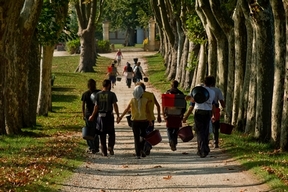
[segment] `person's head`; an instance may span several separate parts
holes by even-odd
[[[214,87],[216,84],[216,80],[214,76],[209,76],[211,77],[212,85],[210,86]]]
[[[87,85],[88,89],[92,91],[96,90],[96,81],[93,79],[89,79],[87,83]]]
[[[146,87],[144,83],[142,82],[137,82],[136,85],[140,85],[143,89],[145,92],[146,88]]]
[[[117,62],[117,60],[114,60],[112,64],[114,63],[115,65]]]
[[[121,49],[118,49],[118,52],[121,52]]]
[[[177,80],[173,80],[172,82],[171,80],[171,87],[174,88],[178,88],[179,82]]]
[[[215,80],[214,76],[206,76],[204,80],[205,87],[206,86],[208,87],[213,86],[213,84],[215,81]]]
[[[126,63],[127,67],[130,67],[132,65],[128,62]]]
[[[112,62],[111,67],[114,67],[116,65],[113,63]]]
[[[136,85],[133,91],[133,97],[138,100],[139,99],[141,98],[144,92],[143,88],[139,85]]]
[[[137,62],[137,66],[140,66],[141,62]]]
[[[102,84],[103,88],[108,89],[106,90],[110,90],[111,86],[111,81],[108,79],[104,79],[106,80],[103,80]]]

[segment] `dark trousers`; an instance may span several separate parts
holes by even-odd
[[[176,146],[178,142],[177,137],[178,139],[178,134],[179,128],[167,128],[167,134],[169,141],[170,145],[172,141],[175,146]]]
[[[144,145],[145,141],[144,139],[146,135],[146,128],[147,128],[149,124],[148,121],[140,121],[134,120],[132,124],[132,128],[134,137],[134,141],[136,156],[140,156],[141,155],[141,151],[144,150]]]
[[[216,122],[212,123],[213,127],[214,139],[214,144],[217,145],[219,144],[219,133],[220,125],[220,121],[218,120],[219,121],[214,121]]]
[[[144,151],[149,153],[152,148],[152,146],[149,142],[145,141],[144,146]],[[148,134],[154,130],[154,121],[155,123],[154,119],[152,122],[152,126],[151,127],[148,123],[148,127],[146,129],[146,134]]]
[[[208,155],[209,151],[210,153],[209,142],[209,138],[208,140],[209,132],[209,125],[211,118],[211,111],[205,110],[198,110],[196,109],[195,111],[194,120],[196,128],[197,135],[198,153],[204,155]]]
[[[100,133],[101,150],[103,154],[103,155],[107,155],[107,148],[106,141],[106,137],[108,134],[108,147],[112,149],[114,149],[115,141],[115,133],[114,120],[114,116],[111,114],[107,114],[107,116],[105,117],[100,117],[102,118],[103,128],[103,132]]]
[[[89,150],[94,150],[99,151],[99,136],[96,134],[96,121],[88,121],[89,116],[86,116],[86,121],[85,119],[86,127],[88,127],[88,129],[95,129],[95,130],[90,132],[95,132],[95,136],[94,140],[87,140],[87,144],[89,148]]]
[[[126,79],[126,84],[130,89],[131,85],[132,79]]]

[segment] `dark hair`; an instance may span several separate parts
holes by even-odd
[[[145,92],[146,87],[144,83],[140,82],[139,82],[135,85],[140,85],[143,89]]]
[[[180,83],[176,80],[172,80],[174,81],[171,81],[171,85],[173,88],[177,88],[179,84]]]
[[[108,88],[110,85],[111,87],[111,81],[109,79],[105,79],[104,81],[103,79],[102,85],[103,87]]]
[[[87,83],[87,88],[88,86],[89,90],[93,90],[91,91],[96,90],[96,81],[93,79],[89,79]]]
[[[206,76],[204,80],[204,84],[209,87],[209,86],[213,86],[213,84],[215,81],[215,80],[214,76]]]
[[[214,76],[210,76],[211,78],[212,83],[211,86],[215,86],[216,84],[216,80]]]

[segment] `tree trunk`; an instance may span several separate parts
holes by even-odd
[[[11,0],[2,4],[3,10],[1,21],[2,22],[1,27],[6,26],[1,30],[0,39],[0,44],[5,45],[5,49],[1,48],[0,52],[5,59],[1,59],[6,63],[2,63],[6,68],[0,73],[4,73],[1,77],[5,77],[3,91],[4,95],[3,106],[0,110],[2,110],[0,114],[4,114],[5,130],[7,134],[16,134],[20,133],[22,127],[31,126],[30,117],[29,113],[33,113],[33,111],[29,112],[30,107],[29,106],[28,93],[29,95],[28,86],[28,78],[29,72],[28,68],[29,64],[29,56],[31,42],[35,27],[40,14],[42,4],[42,0],[31,1]],[[0,122],[0,126],[4,123]],[[1,117],[1,121],[4,121]]]
[[[285,30],[286,32],[285,23],[285,12],[284,7],[282,2],[270,0],[271,5],[274,17],[274,25],[275,45],[274,43],[275,51],[275,58],[274,79],[273,96],[272,105],[271,128],[271,134],[272,144],[273,142],[278,149],[280,142],[281,122],[283,103],[284,86],[285,71],[285,67],[286,41]]]
[[[39,94],[38,99],[37,114],[40,116],[48,116],[49,107],[51,102],[51,76],[52,62],[53,58],[54,46],[52,45],[45,45],[47,46],[43,46],[43,56],[41,64],[41,69],[40,67],[41,72]]]
[[[28,64],[29,70],[29,74],[28,79],[29,91],[28,89],[29,97],[28,95],[29,101],[29,114],[30,122],[34,127],[36,124],[36,117],[37,103],[39,91],[40,73],[40,56],[39,43],[37,39],[35,34],[34,34],[30,48],[29,55],[29,66]]]
[[[248,89],[250,74],[250,61],[248,65],[247,58],[247,49],[252,47],[247,45],[248,40],[247,37],[247,33],[251,34],[245,25],[245,18],[240,4],[238,2],[234,17],[235,33],[235,73],[234,92],[234,96],[232,114],[238,114],[236,120],[236,116],[232,119],[232,123],[236,125],[238,130],[244,131],[246,118],[243,117],[246,116],[247,104],[247,97],[249,89]],[[249,54],[252,52],[249,50]],[[250,44],[252,42],[249,40]],[[250,28],[251,30],[251,25]],[[246,63],[246,68],[245,66]]]
[[[196,86],[202,83],[204,83],[204,79],[206,75],[207,63],[207,59],[206,48],[205,44],[201,44],[200,47],[199,56],[199,60],[197,68],[198,68],[197,71],[197,75],[195,84]]]
[[[234,92],[232,114],[232,119],[231,123],[236,126],[238,123],[239,112],[242,111],[240,108],[241,93],[243,92],[244,76],[245,63],[246,57],[246,51],[245,47],[247,47],[246,43],[247,39],[246,38],[245,19],[240,6],[238,5],[236,9],[235,10],[233,18],[234,20],[235,45],[235,63]],[[237,125],[238,131],[239,129]]]
[[[78,33],[80,40],[81,47],[80,48],[81,53],[80,54],[80,58],[78,67],[76,68],[76,72],[94,72],[93,66],[97,65],[96,64],[96,56],[97,56],[96,52],[95,31],[95,25],[96,15],[97,3],[99,3],[99,5],[100,9],[101,9],[103,1],[92,0],[85,4],[80,1],[77,3],[75,3],[75,8],[77,13],[79,30]],[[101,14],[101,10],[99,10],[99,14]]]
[[[245,133],[253,133],[255,130],[256,118],[256,99],[257,101],[256,93],[256,89],[257,83],[256,78],[257,74],[256,63],[256,50],[255,35],[255,31],[256,30],[252,29],[252,34],[248,33],[247,52],[247,58],[246,62],[249,66],[250,63],[250,71],[249,86],[248,97],[247,102],[248,100],[247,107],[247,118],[246,116],[247,121],[246,122]],[[249,44],[249,36],[252,36],[251,40],[252,40],[251,44]],[[248,51],[251,50],[251,52]]]
[[[176,71],[175,80],[177,80],[181,85],[182,78],[181,80],[182,74],[186,71],[181,69],[183,69],[182,62],[181,62],[183,58],[182,55],[183,54],[184,42],[186,38],[184,33],[181,27],[181,23],[180,22],[176,22],[177,28],[178,41],[177,52],[177,62]]]
[[[256,119],[255,136],[261,141],[266,141],[270,139],[271,135],[271,112],[273,85],[274,80],[273,76],[274,66],[274,47],[273,24],[273,17],[271,8],[268,0],[266,0],[264,6],[258,11],[253,11],[254,17],[254,24],[256,31],[256,46],[257,52],[256,56],[257,78],[257,93],[256,108],[257,106],[256,115]],[[253,6],[252,9],[256,9]]]
[[[209,0],[197,0],[197,5],[196,10],[198,6],[202,9],[202,11],[205,16],[207,23],[208,26],[211,30],[214,36],[217,41],[217,65],[218,63],[217,77],[218,87],[223,91],[224,95],[226,95],[227,77],[226,79],[227,71],[228,50],[227,48],[228,44],[227,43],[227,39],[218,23],[215,18],[211,10],[210,3],[209,5]]]
[[[186,74],[190,72],[187,68],[188,57],[189,51],[189,41],[187,37],[186,36],[183,46],[183,52],[181,58],[182,58],[180,62],[180,66],[181,66],[180,70],[182,71],[180,79],[181,80],[180,82],[180,86],[185,89],[184,90],[188,87],[189,87],[189,83],[187,86],[186,84]]]
[[[5,134],[6,134],[5,125],[5,114],[3,109],[5,109],[5,102],[4,104],[5,98],[4,100],[5,92],[4,93],[5,83],[5,78],[6,73],[5,71],[5,67],[4,63],[8,64],[7,58],[5,58],[5,57],[2,51],[4,51],[0,48],[1,52],[0,50],[0,74],[1,72],[0,79],[0,90],[4,90],[2,91],[0,93],[0,135]],[[1,40],[0,42],[2,43]]]
[[[285,75],[284,88],[283,105],[282,118],[281,125],[280,144],[280,149],[283,151],[288,151],[288,44],[286,43],[286,53],[285,58],[286,62],[285,67]],[[287,30],[288,28],[288,0],[284,0],[283,2],[285,11],[286,21],[285,26]],[[288,37],[288,33],[286,29],[286,35],[285,33],[286,39],[287,42]]]
[[[80,33],[80,45],[81,43],[80,59],[79,64],[76,70],[76,72],[94,72],[94,70],[93,66],[95,66],[96,60],[96,55],[95,42],[94,33],[95,31],[90,29],[90,31],[85,30]]]

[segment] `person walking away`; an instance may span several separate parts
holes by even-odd
[[[110,69],[109,71],[108,69],[107,77],[108,75],[110,82],[111,80],[112,86],[113,89],[116,84],[116,76],[119,75],[118,70],[117,72],[117,68],[116,68],[114,63],[112,63]]]
[[[146,91],[146,87],[144,83],[140,82],[138,82],[137,85],[139,85],[143,88],[144,92],[143,94],[143,98],[147,98],[148,100],[148,106],[147,117],[148,121],[151,121],[152,123],[151,125],[147,127],[146,132],[147,134],[153,131],[154,129],[155,118],[154,113],[154,106],[156,106],[157,112],[157,121],[159,124],[162,120],[161,119],[161,115],[160,106],[154,94],[151,92]],[[150,155],[150,152],[152,148],[152,145],[148,142],[145,141],[144,146],[144,151],[146,155]]]
[[[211,76],[212,80],[212,86],[210,87],[215,93],[214,103],[215,103],[214,117],[212,116],[213,133],[214,135],[214,148],[219,148],[219,138],[220,120],[220,113],[219,102],[224,111],[226,106],[223,95],[220,89],[216,87],[215,88],[216,82],[216,80],[214,76]]]
[[[127,64],[124,68],[123,73],[126,78],[126,85],[129,87],[127,88],[131,88],[131,85],[134,73],[130,63],[128,61]]]
[[[136,156],[137,159],[140,159],[140,156],[145,157],[147,156],[143,150],[145,141],[144,139],[146,135],[146,128],[150,125],[152,125],[152,122],[147,119],[148,99],[143,97],[144,90],[143,89],[140,85],[136,85],[133,91],[133,97],[130,101],[127,107],[121,115],[119,119],[118,118],[117,123],[119,123],[123,117],[124,116],[125,116],[127,112],[131,111],[132,128],[134,137],[134,141]]]
[[[82,110],[83,118],[87,127],[91,133],[95,133],[95,131],[97,131],[92,129],[96,129],[96,121],[90,121],[88,120],[90,115],[92,115],[94,107],[93,101],[91,97],[93,97],[96,93],[100,91],[96,89],[96,81],[92,79],[89,79],[87,83],[88,90],[83,93],[81,98],[82,104]],[[96,133],[94,139],[95,140],[87,140],[88,149],[87,152],[95,154],[95,153],[99,152],[99,137]]]
[[[116,53],[116,58],[118,66],[122,65],[121,64],[121,59],[123,59],[123,56],[121,50],[122,49],[118,49]]]
[[[110,155],[114,155],[115,135],[114,117],[113,112],[113,108],[117,116],[117,120],[119,117],[119,112],[117,102],[117,97],[115,93],[110,91],[111,89],[111,81],[107,79],[105,79],[102,84],[103,88],[100,92],[97,93],[95,97],[95,104],[94,109],[92,114],[89,118],[90,121],[93,121],[97,117],[97,121],[96,128],[100,134],[101,150],[103,156],[107,156],[107,150],[108,150],[110,154]],[[106,142],[106,136],[108,133],[108,149],[107,149]],[[96,115],[98,111],[98,116],[96,116]]]
[[[136,82],[140,82],[142,79],[142,73],[145,77],[146,76],[141,66],[140,67],[141,63],[142,62],[137,62],[137,64],[134,68],[133,70],[134,74],[135,79],[136,77]]]
[[[184,124],[191,113],[193,109],[195,109],[194,116],[194,120],[196,128],[195,128],[197,135],[197,147],[198,149],[197,154],[202,158],[206,157],[209,153],[210,152],[209,143],[209,123],[211,122],[211,118],[214,111],[214,106],[213,102],[215,97],[215,92],[210,88],[212,85],[213,81],[213,77],[209,76],[206,76],[204,82],[204,88],[209,92],[209,96],[208,100],[202,103],[199,103],[195,102],[193,98],[191,100],[189,110],[184,114],[183,121]]]
[[[183,116],[186,110],[186,104],[183,108],[173,107],[162,107],[163,115],[166,121],[167,135],[169,140],[169,144],[172,151],[176,151],[177,149],[176,147],[178,143],[177,137],[178,139],[178,132],[180,127],[182,127],[182,122]],[[171,88],[165,92],[167,93],[165,94],[173,94],[184,95],[183,92],[178,89],[179,82],[177,80],[173,80],[172,82],[171,80]]]

